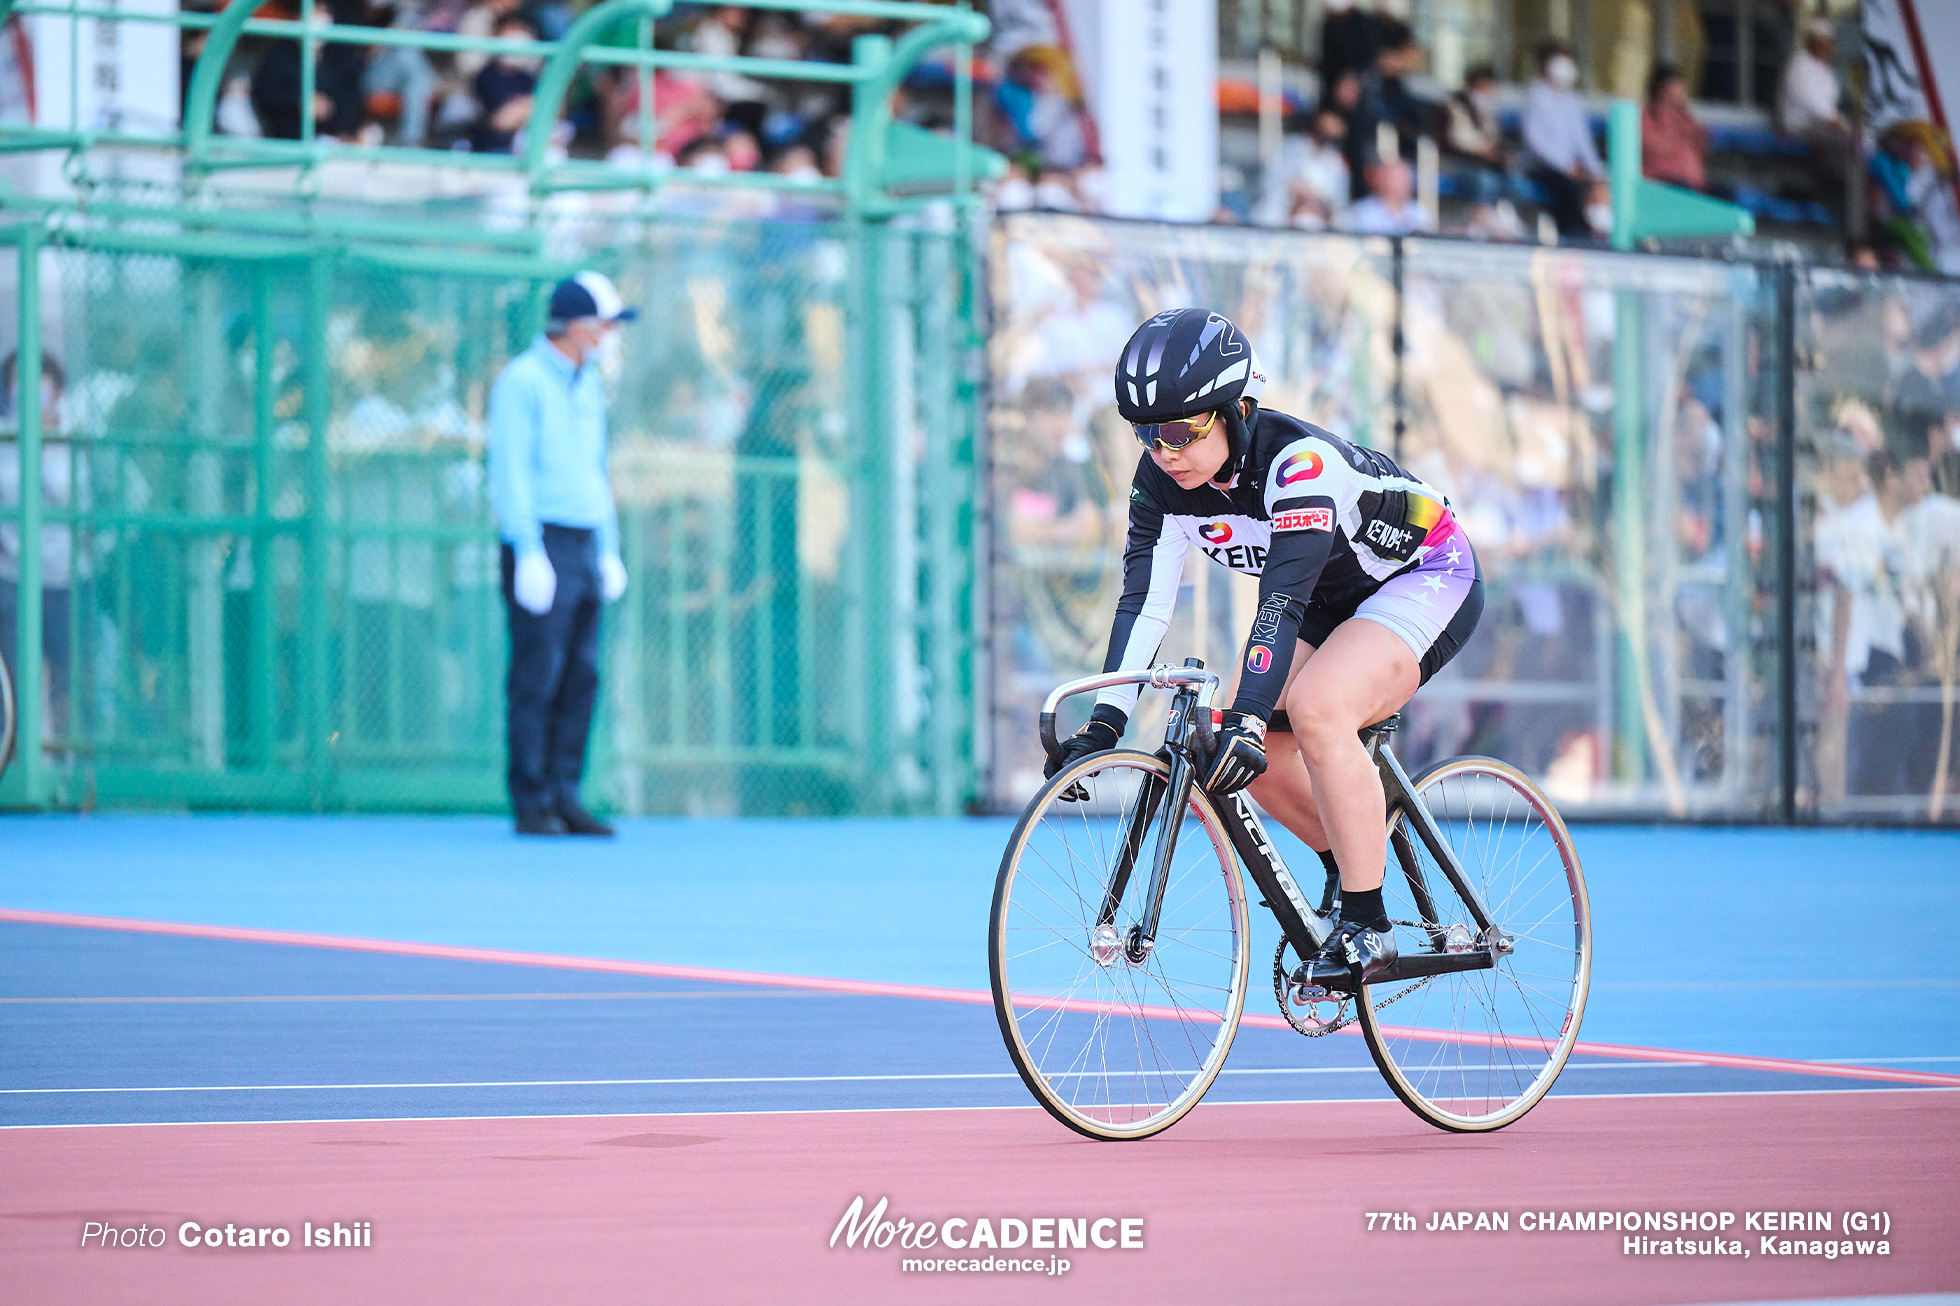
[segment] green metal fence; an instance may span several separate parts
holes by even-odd
[[[30,383],[0,459],[20,469],[0,522],[13,530],[18,636],[8,651],[23,691],[21,757],[0,781],[8,805],[156,803],[333,809],[497,807],[502,802],[504,617],[482,465],[484,397],[500,366],[532,338],[555,264],[483,255],[433,272],[343,246],[161,238],[29,224],[8,232],[7,260],[17,267],[23,355],[58,359],[64,382],[35,423]],[[606,615],[606,668],[589,793],[626,811],[787,812],[958,810],[973,792],[970,639],[973,369],[947,365],[971,347],[968,243],[958,231],[862,223],[688,223],[653,220],[558,231],[560,243],[606,251],[600,263],[643,310],[612,378],[612,470],[632,588]]]

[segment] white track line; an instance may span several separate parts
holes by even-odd
[[[315,1084],[12,1088],[0,1089],[0,1094],[16,1095],[402,1090],[419,1089],[481,1089],[625,1086],[670,1086],[1002,1080],[1019,1080],[1015,1072],[974,1072],[799,1076],[625,1078],[536,1081],[446,1081]],[[1373,1063],[1353,1066],[1256,1068],[1223,1068],[1220,1076],[1307,1075],[1378,1073]],[[1685,1068],[1677,1063],[1622,1062],[1568,1063],[1562,1071],[1651,1071]],[[1462,1066],[1469,1071],[1508,1068],[1500,1066]],[[1726,1069],[1716,1066],[1686,1069]]]
[[[729,1116],[787,1116],[982,1111],[1039,1111],[1038,1104],[949,1107],[798,1108],[727,1111],[689,1111],[638,1113],[552,1113],[519,1116],[499,1115],[404,1117],[362,1117],[199,1121],[112,1122],[0,1125],[0,1133],[39,1129],[101,1129],[167,1127],[352,1124],[369,1125],[442,1122],[507,1122],[529,1120],[654,1120],[672,1118],[709,1118]],[[1661,1100],[1696,1098],[1824,1096],[1863,1097],[1878,1094],[1947,1094],[1960,1089],[1937,1086],[1901,1086],[1856,1090],[1832,1089],[1790,1090],[1719,1090],[1672,1093],[1620,1093],[1560,1094],[1545,1100],[1570,1102],[1596,1100]],[[1308,1099],[1221,1101],[1202,1105],[1215,1108],[1256,1106],[1321,1107],[1329,1105],[1401,1106],[1393,1097],[1354,1099]]]

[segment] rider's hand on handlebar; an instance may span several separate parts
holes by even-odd
[[[1052,777],[1065,767],[1090,754],[1115,749],[1127,724],[1127,713],[1108,704],[1098,704],[1092,710],[1089,722],[1080,730],[1062,743],[1058,754],[1048,759],[1044,772],[1045,777]],[[1079,801],[1088,798],[1086,791],[1079,783],[1062,796],[1064,801]]]
[[[1264,746],[1266,722],[1256,715],[1235,711],[1223,713],[1224,725],[1217,735],[1217,743],[1203,786],[1209,794],[1220,797],[1246,787],[1266,771],[1267,761]]]

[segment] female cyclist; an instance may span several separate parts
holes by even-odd
[[[1144,447],[1133,481],[1124,583],[1105,660],[1105,672],[1150,666],[1174,611],[1186,553],[1194,546],[1223,566],[1259,577],[1259,603],[1238,670],[1236,695],[1202,780],[1219,797],[1246,786],[1262,807],[1314,849],[1341,884],[1340,923],[1309,967],[1355,971],[1364,982],[1396,959],[1381,894],[1386,854],[1386,796],[1358,732],[1395,712],[1464,645],[1482,612],[1482,582],[1477,560],[1442,494],[1386,457],[1298,419],[1257,407],[1265,380],[1249,340],[1223,316],[1197,308],[1158,313],[1137,329],[1118,358],[1116,404]],[[1103,690],[1085,727],[1068,741],[1047,772],[1119,742],[1138,692],[1131,686]]]

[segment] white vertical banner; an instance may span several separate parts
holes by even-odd
[[[33,53],[36,94],[36,123],[43,128],[154,135],[175,131],[180,117],[179,34],[175,27],[157,23],[68,18],[62,15],[38,14],[25,19]],[[87,8],[135,14],[175,14],[178,0],[97,0]]]
[[[1097,123],[1105,169],[1106,211],[1115,215],[1185,221],[1209,221],[1218,206],[1219,112],[1217,98],[1217,24],[1215,0],[1099,0],[1091,45],[1078,39],[1076,51]]]

